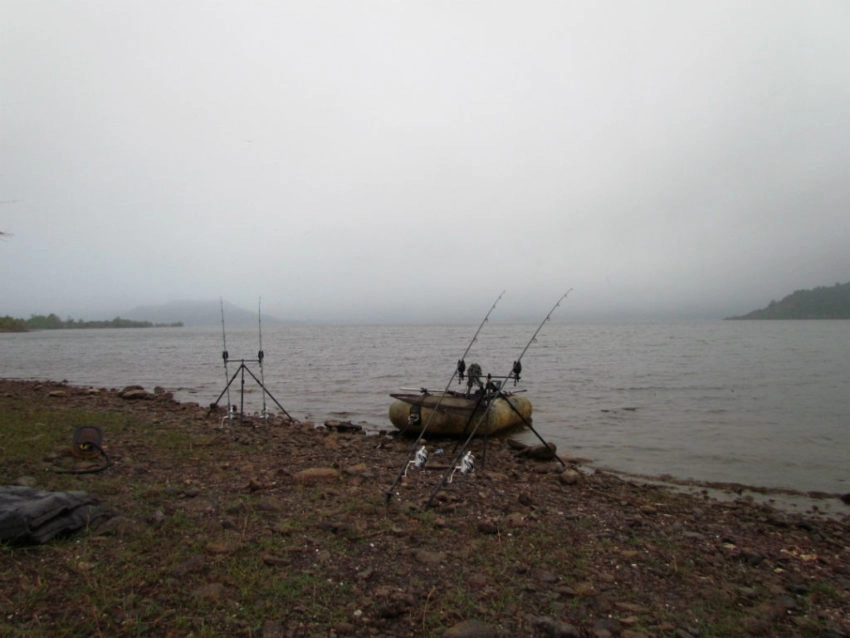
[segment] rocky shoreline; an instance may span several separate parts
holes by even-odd
[[[104,522],[72,537],[36,547],[3,548],[0,581],[0,633],[10,635],[94,635],[395,636],[621,636],[631,638],[662,636],[850,636],[850,523],[843,503],[797,513],[751,497],[734,486],[656,484],[587,468],[575,459],[540,459],[501,440],[489,440],[485,461],[480,441],[472,448],[479,462],[474,473],[458,475],[425,506],[439,484],[453,441],[429,442],[432,457],[423,470],[412,468],[387,498],[411,451],[411,440],[388,433],[367,436],[355,428],[272,419],[231,422],[223,410],[176,401],[163,390],[78,388],[61,383],[0,380],[0,423],[9,431],[2,446],[2,484],[32,483],[45,490],[85,490],[104,506]],[[79,475],[56,472],[90,462],[67,454],[71,425],[100,422],[111,464],[105,471]],[[87,596],[86,614],[75,614],[77,595]]]

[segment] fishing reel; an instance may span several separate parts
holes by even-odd
[[[417,469],[422,469],[428,461],[428,452],[426,446],[422,445],[417,451],[413,460],[409,461],[402,476],[407,476],[407,472],[411,466]]]
[[[230,422],[236,418],[238,414],[238,407],[234,404],[230,404],[227,408],[227,414],[222,418],[219,426],[223,429],[225,421]]]
[[[465,474],[474,472],[474,457],[471,451],[467,451],[463,458],[461,460],[461,464],[460,469],[462,474]]]
[[[452,483],[454,474],[459,470],[463,474],[467,474],[475,472],[474,460],[474,456],[471,451],[467,451],[461,459],[460,465],[455,466],[447,482]]]

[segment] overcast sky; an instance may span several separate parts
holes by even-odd
[[[718,317],[749,311],[799,289],[850,281],[850,2],[818,1],[415,1],[0,0],[0,230],[13,235],[0,239],[0,316],[55,312],[85,319],[110,318],[135,306],[190,299],[230,301],[284,318],[330,321],[467,321],[480,319],[501,290],[507,291],[494,318],[542,318],[563,291],[573,290],[558,319]]]

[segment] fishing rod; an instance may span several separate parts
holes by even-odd
[[[517,371],[521,371],[521,360],[529,348],[536,340],[537,336],[543,327],[551,318],[551,316],[555,311],[568,296],[572,290],[571,288],[561,296],[537,328],[536,330],[516,361],[514,361],[512,374],[517,373]]]
[[[429,416],[416,439],[406,460],[402,467],[402,469],[392,485],[386,493],[386,504],[391,500],[395,489],[404,476],[410,463],[414,458],[417,453],[417,447],[424,436],[432,420],[437,413],[444,397],[448,394],[453,381],[458,374],[462,376],[466,368],[465,360],[483,327],[488,320],[490,315],[502,297],[505,293],[504,289],[495,300],[482,320],[469,343],[461,356],[458,360],[457,365],[450,378],[443,393],[439,397]]]
[[[262,330],[261,307],[261,302],[262,298],[260,296],[258,303],[258,335],[259,341],[258,348],[258,361],[260,372],[260,384],[264,390],[265,390],[263,365],[264,353],[262,341]],[[266,421],[268,418],[268,413],[266,405],[266,392],[262,392],[262,416]]]
[[[430,508],[436,495],[449,481],[449,476],[454,474],[454,470],[460,467],[462,472],[468,472],[473,468],[472,460],[467,449],[478,430],[487,417],[494,401],[489,400],[486,408],[465,440],[463,445],[456,454],[442,478],[432,492],[425,506]],[[521,371],[521,360],[537,337],[544,325],[548,322],[555,311],[566,298],[573,289],[569,290],[561,296],[539,325],[516,360],[512,363],[512,371],[506,378],[518,378]],[[461,466],[456,465],[463,456],[463,462]],[[498,395],[502,396],[505,394],[499,390]],[[508,400],[513,410],[518,412]],[[523,421],[527,424],[529,423],[523,416]],[[541,436],[535,431],[538,437]],[[559,459],[563,464],[563,460]]]
[[[228,419],[232,419],[232,411],[230,394],[229,389],[230,386],[229,381],[230,377],[228,369],[228,364],[229,354],[227,349],[223,301],[223,298],[220,297],[220,306],[222,330],[223,346],[222,357],[224,365],[227,399],[227,407]]]
[[[517,359],[513,362],[511,373],[502,377],[488,377],[491,379],[502,379],[506,381],[510,379],[519,380],[522,369],[521,360],[533,342],[535,342],[538,335],[543,326],[550,320],[551,316],[554,312],[567,297],[573,289],[569,289],[565,294],[561,296],[537,328],[534,333]],[[515,407],[500,388],[495,394],[500,397],[506,399],[509,406],[538,437],[545,445],[546,443],[535,430],[530,423]],[[464,429],[465,435],[472,420],[472,414]],[[474,436],[475,431],[480,423],[480,420],[470,437]],[[488,402],[488,410],[492,402]],[[482,417],[486,418],[486,411]],[[559,458],[563,466],[563,461]]]

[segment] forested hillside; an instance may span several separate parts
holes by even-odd
[[[118,317],[110,320],[94,321],[77,320],[70,318],[63,320],[56,314],[52,313],[48,315],[31,315],[30,319],[15,318],[8,315],[0,317],[0,331],[9,332],[21,332],[31,330],[70,329],[117,328],[177,327],[183,326],[182,322],[175,322],[167,324],[155,324],[149,321],[141,321],[125,319]]]
[[[839,284],[829,287],[819,287],[808,290],[798,290],[779,301],[771,301],[767,307],[741,316],[732,317],[728,319],[850,319],[850,283]]]

